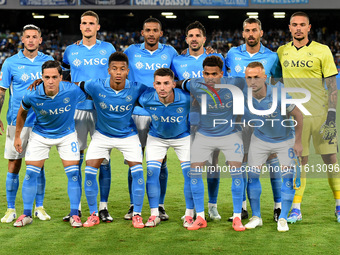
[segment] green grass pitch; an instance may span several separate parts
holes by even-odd
[[[309,178],[302,205],[303,221],[289,226],[291,231],[284,233],[279,233],[276,229],[276,224],[273,220],[273,201],[269,178],[262,178],[262,207],[263,227],[236,233],[227,219],[232,213],[231,184],[230,178],[221,178],[220,189],[218,200],[218,208],[223,220],[219,222],[208,222],[208,228],[197,231],[189,231],[183,228],[181,218],[185,209],[183,190],[183,180],[180,165],[173,150],[169,151],[168,158],[169,178],[165,206],[170,217],[169,221],[163,222],[156,228],[142,229],[133,229],[131,222],[123,219],[124,214],[128,211],[129,201],[127,182],[127,174],[128,168],[123,163],[123,157],[119,152],[113,151],[111,155],[112,175],[111,191],[109,201],[109,210],[114,219],[114,223],[103,223],[91,228],[72,229],[68,223],[62,222],[62,217],[69,213],[69,203],[67,193],[67,179],[57,152],[54,148],[50,154],[50,158],[46,162],[46,192],[44,206],[53,219],[46,222],[34,220],[32,225],[22,228],[16,228],[11,224],[0,224],[0,254],[150,254],[201,254],[205,253],[248,254],[339,254],[340,246],[339,236],[340,226],[334,215],[334,200],[325,175],[321,178]],[[5,135],[0,137],[0,213],[2,217],[6,210],[6,196],[5,187],[6,183],[7,163],[3,158]],[[21,214],[23,209],[21,190],[25,169],[23,164],[20,176],[20,184],[16,204],[17,214]],[[84,192],[82,198],[83,215],[82,220],[84,222],[89,213]],[[148,201],[145,194],[143,212],[144,222],[149,216]],[[321,157],[311,153],[309,164],[321,163]],[[2,111],[1,120],[5,123],[5,116],[7,109],[7,101]],[[338,128],[340,125],[340,115],[338,114]],[[206,206],[208,200],[206,191],[205,200]]]

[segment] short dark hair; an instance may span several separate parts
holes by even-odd
[[[127,67],[129,65],[129,61],[127,55],[125,53],[121,52],[115,52],[111,54],[109,58],[109,66],[110,64],[110,63],[114,61],[125,62],[127,63]]]
[[[173,81],[174,79],[174,74],[172,70],[168,68],[161,68],[157,69],[154,73],[154,79],[157,76],[162,76],[162,77],[166,76],[170,76]]]
[[[151,18],[147,18],[143,23],[143,28],[144,30],[144,25],[147,23],[158,23],[160,26],[160,30],[162,30],[162,25],[160,21],[156,18],[150,17]]]
[[[291,15],[290,20],[294,17],[299,16],[300,16],[304,17],[308,19],[308,23],[310,21],[309,18],[309,16],[304,12],[298,11],[300,12],[296,12]]]
[[[264,69],[264,67],[262,63],[257,61],[256,61],[249,63],[246,68],[253,68],[260,67],[263,71]]]
[[[31,24],[27,24],[29,25],[26,25],[23,27],[22,34],[27,30],[34,30],[38,31],[39,34],[41,34],[41,30],[38,26]]]
[[[224,63],[223,62],[221,58],[217,56],[213,55],[213,56],[206,57],[203,62],[203,69],[206,66],[216,66],[220,68],[222,71]]]
[[[99,23],[99,18],[98,14],[93,11],[89,10],[85,12],[81,15],[81,18],[85,16],[91,16],[96,18],[97,20],[98,25]]]
[[[260,30],[262,30],[262,25],[260,20],[256,18],[246,18],[248,19],[244,20],[243,25],[243,29],[246,24],[251,24],[255,23],[259,25]]]
[[[187,26],[186,31],[186,37],[188,34],[189,30],[193,29],[197,29],[201,30],[204,37],[206,37],[206,30],[202,23],[198,21],[196,21],[192,23]]]
[[[44,62],[44,64],[42,66],[42,73],[43,73],[45,69],[53,68],[57,68],[59,74],[62,75],[62,70],[61,66],[59,62],[55,60],[51,60]]]

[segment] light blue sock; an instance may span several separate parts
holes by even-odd
[[[37,179],[37,193],[35,199],[36,207],[42,207],[43,205],[44,198],[45,192],[46,179],[45,176],[45,171],[44,167],[42,167],[39,175]]]
[[[243,197],[244,187],[243,176],[240,168],[235,168],[230,170],[231,175],[232,179],[232,183],[231,188],[233,203],[233,212],[236,213],[241,213],[242,211],[242,207]]]
[[[22,191],[22,195],[24,206],[24,214],[27,216],[32,216],[32,210],[34,201],[37,191],[37,179],[40,173],[41,169],[41,168],[35,166],[29,165],[26,166],[26,171],[25,178],[23,182]]]
[[[273,194],[274,200],[274,202],[278,203],[281,202],[281,188],[282,184],[281,175],[280,166],[278,158],[274,158],[272,159],[267,161],[266,164],[268,168],[270,173],[270,177]]]
[[[11,173],[7,172],[6,183],[6,193],[8,208],[13,209],[15,208],[15,204],[16,196],[18,190],[19,184],[19,174]]]
[[[186,209],[194,209],[194,202],[190,185],[191,178],[190,177],[190,161],[186,161],[186,162],[181,163],[182,172],[184,177],[184,193],[186,204]]]
[[[143,168],[141,164],[139,164],[132,167],[131,166],[132,184],[132,189],[134,205],[134,212],[141,213],[143,205],[144,196],[145,190],[144,180],[143,173]]]
[[[190,170],[190,174],[191,180],[190,184],[193,198],[195,207],[197,213],[203,212],[204,210],[204,185],[202,177],[202,169],[198,169],[192,168]]]
[[[82,166],[81,168],[84,158],[84,153],[80,153],[79,169],[79,174],[78,181],[80,188],[81,192],[80,194],[80,198],[82,195],[82,187],[83,189],[82,182]]]
[[[260,179],[260,170],[258,169],[251,169],[248,173],[248,183],[247,187],[248,197],[251,207],[252,211],[252,216],[256,216],[260,218],[261,218],[260,205],[260,198],[262,191],[262,189]]]
[[[132,188],[132,181],[131,168],[129,168],[128,173],[128,186],[130,201],[130,205],[134,204],[133,203],[133,199]]]
[[[167,162],[165,161],[163,161],[160,172],[159,180],[160,184],[160,195],[159,204],[164,204],[165,197],[166,193],[168,177],[168,173]]]
[[[110,194],[111,176],[111,171],[110,160],[109,163],[105,165],[102,164],[100,167],[99,172],[99,179],[100,197],[100,202],[108,202],[109,192]]]
[[[148,161],[147,164],[147,178],[146,187],[150,208],[158,208],[159,203],[160,189],[160,183],[159,178],[161,166],[161,162],[155,161]]]
[[[76,215],[78,215],[78,208],[80,201],[80,193],[81,193],[78,180],[79,176],[79,166],[77,165],[72,165],[74,166],[69,166],[64,168],[66,174],[68,179],[68,194],[70,202],[71,216]]]
[[[208,171],[207,174],[207,185],[208,189],[209,203],[217,204],[217,199],[219,190],[220,178],[220,173],[219,173],[216,168],[214,172]]]
[[[85,187],[84,187],[87,200],[90,212],[91,215],[93,212],[98,213],[97,201],[98,191],[98,185],[97,180],[96,178],[98,169],[93,167],[87,166],[85,168]]]
[[[242,173],[244,185],[243,200],[244,201],[246,201],[246,195],[247,191],[246,193],[247,187],[247,162],[243,162],[242,165],[241,170],[242,168]]]
[[[287,217],[290,209],[292,205],[295,193],[295,191],[293,188],[293,184],[294,170],[289,170],[287,171],[282,173],[282,180],[283,180],[281,192],[282,192],[281,197],[282,195],[282,204],[281,213],[279,217],[279,218],[283,218],[287,220]]]

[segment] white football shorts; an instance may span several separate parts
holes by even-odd
[[[105,158],[108,162],[110,159],[110,154],[112,149],[115,148],[122,152],[125,160],[133,162],[142,162],[143,158],[142,157],[142,150],[141,145],[139,139],[137,135],[133,135],[125,138],[112,138],[104,135],[97,131],[95,131],[86,154],[86,160]]]
[[[32,128],[30,127],[24,127],[22,130],[20,137],[22,141],[22,145],[23,151],[22,153],[18,153],[15,148],[14,145],[15,134],[16,126],[10,125],[7,126],[6,135],[6,140],[5,145],[4,158],[12,160],[17,159],[21,159],[25,157],[25,155],[29,138],[32,132]]]
[[[49,157],[49,153],[52,146],[56,146],[61,159],[69,161],[76,161],[80,160],[80,155],[76,132],[70,134],[63,137],[54,139],[46,138],[33,132],[32,131],[28,144],[25,157],[25,161],[38,161],[50,158]]]
[[[97,114],[95,109],[91,110],[80,110],[76,109],[74,117],[75,123],[75,128],[77,132],[78,139],[79,145],[80,150],[85,150],[87,147],[87,141],[88,135],[89,133],[91,138],[94,133],[95,129],[95,125],[97,118]]]
[[[149,127],[151,122],[151,118],[150,116],[136,115],[132,115],[132,117],[134,121],[137,128],[138,134],[142,147],[143,149],[146,145],[147,137],[149,131]]]
[[[219,149],[225,155],[226,161],[231,161],[242,162],[243,156],[243,145],[242,141],[241,132],[237,132],[229,135],[216,137],[209,137],[197,132],[193,143],[191,149],[191,162],[193,163],[204,162],[210,159],[212,153],[215,149]]]
[[[276,143],[265,142],[257,137],[253,134],[251,138],[251,141],[248,156],[248,165],[251,167],[255,167],[260,166],[265,163],[268,157],[273,153],[277,153],[279,161],[281,165],[286,166],[295,165],[294,160],[295,155],[293,147],[295,142],[295,138],[290,139],[282,142]]]
[[[177,139],[166,139],[155,137],[148,135],[146,147],[146,159],[147,161],[154,160],[160,160],[164,158],[167,152],[167,151],[170,147],[174,148],[175,151],[179,160],[182,161],[190,161],[190,137],[189,135],[185,137]]]

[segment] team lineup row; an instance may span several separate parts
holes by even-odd
[[[217,156],[210,156],[215,149],[221,150],[226,156],[227,164],[236,170],[231,172],[234,213],[231,219],[235,230],[240,231],[262,225],[260,210],[261,186],[259,180],[259,172],[262,164],[266,162],[269,167],[287,166],[291,171],[271,173],[274,202],[274,218],[278,223],[278,231],[288,231],[287,223],[302,220],[300,205],[306,181],[304,167],[308,163],[309,145],[311,135],[317,152],[328,166],[333,168],[337,163],[336,155],[337,149],[335,118],[337,95],[335,76],[337,72],[329,47],[308,40],[309,18],[304,12],[292,14],[289,27],[293,38],[292,42],[279,48],[277,55],[266,48],[259,42],[263,34],[260,21],[256,19],[245,19],[243,33],[246,43],[229,51],[225,61],[220,54],[208,54],[204,48],[206,32],[202,24],[196,21],[187,27],[186,38],[189,47],[186,53],[178,56],[176,51],[170,46],[158,43],[163,29],[158,19],[148,18],[143,25],[144,43],[132,45],[122,54],[116,52],[112,45],[96,39],[96,33],[100,28],[98,15],[88,10],[81,17],[80,29],[83,35],[83,41],[66,48],[63,59],[63,67],[71,70],[71,82],[87,81],[76,86],[61,81],[61,69],[56,62],[45,62],[53,59],[37,51],[41,40],[41,33],[38,27],[31,25],[24,26],[22,41],[25,49],[6,60],[2,68],[0,102],[2,106],[6,89],[11,88],[5,156],[9,161],[6,188],[8,209],[1,222],[12,222],[16,217],[15,204],[20,166],[26,150],[26,176],[23,185],[24,214],[15,222],[14,226],[23,226],[32,222],[32,210],[34,199],[36,200],[35,216],[43,220],[51,219],[43,207],[44,182],[44,161],[48,156],[48,147],[57,143],[69,182],[68,188],[71,204],[71,213],[63,219],[75,227],[81,226],[79,205],[81,194],[81,167],[87,145],[87,134],[91,133],[92,139],[86,155],[85,182],[85,193],[92,214],[83,225],[89,227],[98,224],[100,219],[107,222],[112,222],[107,203],[110,186],[110,150],[114,147],[122,151],[129,168],[130,209],[124,218],[131,219],[135,228],[144,227],[141,216],[144,193],[144,184],[142,163],[142,150],[146,144],[147,178],[146,184],[151,214],[145,225],[151,227],[168,218],[164,208],[164,199],[167,182],[166,149],[173,146],[181,163],[185,182],[186,208],[183,225],[190,230],[195,230],[206,226],[204,211],[204,189],[201,170],[207,161],[216,166]],[[216,100],[225,100],[224,105],[232,105],[233,98],[229,89],[215,88],[215,84],[231,84],[241,89],[251,87],[253,106],[257,109],[270,109],[274,91],[288,87],[308,89],[312,97],[304,106],[312,116],[304,116],[294,104],[287,105],[287,118],[293,116],[297,124],[295,129],[281,126],[272,127],[267,125],[251,130],[245,128],[241,133],[237,127],[213,126],[213,117],[237,121],[232,109],[216,107]],[[219,177],[207,179],[209,196],[208,213],[211,219],[220,219],[217,209]],[[192,142],[192,153],[190,162],[190,137],[188,117],[190,109],[190,93],[200,108],[204,97],[209,110],[206,114],[190,113],[191,125],[197,124],[197,132]],[[340,180],[329,171],[329,182],[335,197],[337,221],[340,221]],[[293,187],[295,157],[300,157],[302,168],[301,188],[295,193]],[[44,62],[42,77],[44,84],[24,97],[27,88],[37,77]],[[253,216],[244,227],[240,219],[248,217],[246,205],[246,188]],[[267,77],[283,77],[284,85],[280,82],[270,86]],[[242,164],[257,167],[247,175],[241,170]],[[98,185],[96,178],[99,169],[100,202],[97,208]],[[298,78],[313,78],[314,84],[305,84]],[[181,83],[182,89],[175,88],[174,78],[185,81]],[[252,119],[252,110],[247,110],[244,119]],[[246,84],[238,81],[235,77],[246,77]],[[76,114],[67,122],[64,118],[72,112]],[[47,140],[40,137],[50,137],[51,144],[43,144]],[[72,97],[66,94],[73,90],[78,90]],[[327,84],[328,95],[322,85],[324,80]],[[87,100],[81,89],[94,100]],[[272,115],[262,115],[263,120],[270,119]],[[282,118],[281,109],[277,108],[276,113]],[[134,106],[137,100],[142,107]],[[26,149],[29,135],[31,140]],[[194,222],[194,208],[197,212]],[[288,215],[293,201],[293,209]]]

